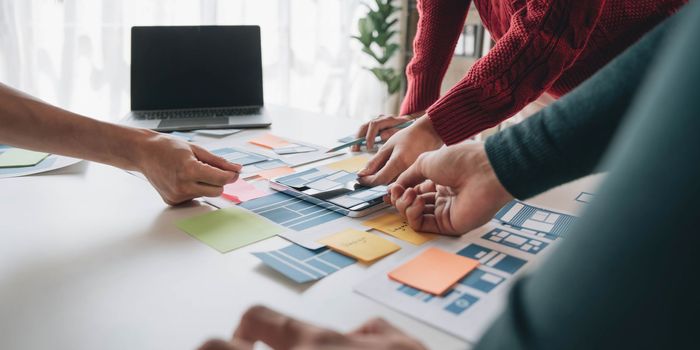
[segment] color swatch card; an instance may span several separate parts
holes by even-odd
[[[358,172],[363,169],[370,159],[367,155],[359,155],[345,159],[325,165],[323,166],[335,170],[343,170],[349,172],[354,173]]]
[[[290,145],[290,142],[280,137],[276,136],[272,134],[266,134],[259,137],[253,139],[249,141],[249,143],[262,147],[270,149],[281,148],[285,147]]]
[[[284,231],[285,229],[247,210],[237,207],[231,207],[214,211],[205,214],[179,221],[176,226],[190,235],[222,253],[230,251],[244,246],[276,235]]]
[[[272,179],[277,177],[294,173],[296,171],[292,168],[287,166],[282,166],[284,167],[272,168],[274,169],[263,170],[257,173],[257,176],[261,177],[265,179]]]
[[[235,182],[224,186],[224,191],[222,195],[223,197],[236,203],[240,203],[267,195],[269,193],[264,191],[249,183],[242,179],[239,179]]]
[[[402,240],[416,245],[420,245],[435,238],[435,236],[430,234],[414,231],[402,217],[396,213],[387,213],[364,222],[363,225],[370,227]]]
[[[37,164],[50,155],[48,153],[38,152],[16,148],[10,148],[0,154],[0,168],[19,167],[28,167],[33,166]]]
[[[284,275],[288,278],[298,283],[303,283],[318,280],[356,262],[356,260],[350,258],[326,248],[322,248],[314,250],[308,249],[298,245],[293,244],[284,248],[272,251],[251,253],[268,266]]]
[[[392,242],[373,234],[363,231],[352,229],[347,229],[318,241],[334,250],[357,259],[363,262],[371,262],[390,254],[400,249],[400,247]]]
[[[422,252],[421,254],[405,263],[388,274],[389,277],[399,282],[422,291],[435,295],[442,295],[456,283],[479,265],[479,261],[444,251],[437,248],[431,247]]]

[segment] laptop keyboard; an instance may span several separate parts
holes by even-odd
[[[208,109],[186,110],[168,110],[140,112],[135,112],[136,116],[142,119],[152,120],[155,119],[168,119],[191,118],[218,117],[238,116],[258,114],[260,111],[260,107],[249,107],[245,108],[224,108]]]

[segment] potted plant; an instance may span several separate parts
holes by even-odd
[[[391,65],[390,60],[399,52],[400,46],[394,38],[398,32],[395,28],[398,23],[398,14],[400,8],[394,5],[394,0],[374,0],[373,4],[363,3],[367,8],[367,14],[358,20],[358,35],[352,37],[361,43],[363,52],[367,54],[375,64],[371,67],[366,67],[383,86],[386,90],[384,113],[396,114],[398,107],[398,93],[401,87],[402,75],[398,69]]]

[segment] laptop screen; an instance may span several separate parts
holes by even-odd
[[[263,98],[260,30],[259,26],[158,26],[156,27],[133,27],[131,37],[131,110],[140,110],[206,108],[226,107],[263,106]]]

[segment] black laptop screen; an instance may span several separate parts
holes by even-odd
[[[176,26],[174,27],[133,27],[131,37],[131,110],[179,109],[247,106],[263,106],[262,69],[260,39],[260,30],[258,26]]]

